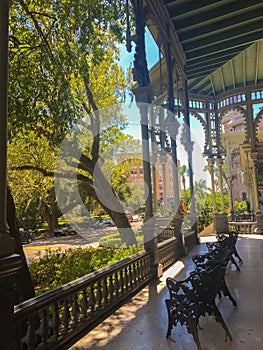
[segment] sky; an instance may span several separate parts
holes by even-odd
[[[146,56],[149,70],[159,59],[159,50],[156,44],[149,31],[146,28],[145,36],[146,52]],[[126,46],[123,44],[120,48],[121,52],[119,64],[126,69],[128,68],[133,61],[134,57],[135,49],[135,45],[132,41],[132,51],[130,54],[127,50]]]
[[[204,167],[207,165],[207,161],[202,156],[204,145],[205,135],[202,127],[200,123],[195,118],[191,118],[191,127],[192,133],[191,138],[194,142],[193,160],[194,176],[194,180],[198,181],[202,179],[206,180],[209,185],[210,177],[208,173],[204,171]],[[145,37],[146,49],[146,55],[148,67],[149,70],[155,64],[159,61],[159,50],[156,44],[149,31],[146,29]],[[126,132],[132,136],[137,139],[141,139],[140,130],[141,132],[140,123],[140,118],[139,113],[134,112],[134,108],[129,109],[129,105],[124,108],[126,108],[126,114],[128,121],[129,125]],[[120,47],[121,52],[119,64],[126,70],[131,66],[133,66],[133,62],[135,50],[135,45],[136,44],[132,43],[132,51],[130,54],[127,50],[125,44]],[[178,159],[180,159],[181,164],[184,164],[188,166],[188,162],[185,150],[180,141],[177,144],[177,149]],[[128,105],[130,101],[127,101]]]

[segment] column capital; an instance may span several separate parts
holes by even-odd
[[[216,161],[219,167],[220,166],[223,167],[221,166],[225,163],[224,162],[223,158],[219,157],[215,159],[217,160]]]
[[[160,163],[162,164],[166,164],[167,162],[167,154],[161,154],[160,157]]]
[[[132,90],[133,94],[134,93],[136,100],[137,103],[151,103],[152,99],[152,92],[150,87],[148,86],[139,86],[133,89]]]
[[[213,167],[215,163],[215,159],[212,157],[208,157],[207,160],[209,166],[212,167]]]
[[[172,116],[169,115],[166,120],[165,122],[166,124],[166,128],[169,135],[171,137],[175,139],[178,134],[180,124],[177,119],[175,119],[174,115]]]

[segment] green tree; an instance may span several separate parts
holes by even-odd
[[[27,4],[22,0],[16,0],[11,9],[10,48],[10,129],[11,140],[14,140],[20,130],[27,131],[32,129],[41,136],[45,136],[51,145],[59,145],[69,128],[79,124],[86,118],[86,125],[90,131],[90,142],[83,152],[78,162],[78,175],[79,185],[88,196],[100,202],[99,198],[94,190],[93,175],[95,167],[99,160],[101,149],[101,137],[103,133],[109,126],[122,124],[124,120],[117,108],[115,113],[110,116],[100,112],[103,107],[121,102],[126,84],[122,69],[117,64],[115,59],[118,52],[115,43],[121,39],[123,11],[124,7],[122,1],[116,2],[91,0],[83,3],[76,1],[53,2],[48,0],[40,2],[36,0]],[[131,228],[127,219],[119,210],[112,210],[110,206],[100,203],[113,219],[119,227]],[[102,192],[112,191],[117,195],[99,168],[98,180]],[[129,244],[135,244],[136,240],[131,229],[121,233],[123,241]],[[46,175],[46,168],[30,165],[31,169],[37,170]],[[69,163],[65,172],[57,175],[67,177],[69,169]],[[121,203],[117,209],[121,209]]]
[[[178,173],[182,181],[183,189],[185,192],[186,188],[186,175],[188,175],[188,169],[186,165],[181,165],[183,166],[180,166],[178,170],[179,170]]]
[[[31,130],[26,133],[21,132],[17,134],[14,142],[10,142],[8,149],[8,179],[16,205],[16,210],[19,223],[28,228],[34,229],[41,217],[48,222],[49,231],[52,232],[57,225],[57,219],[61,214],[56,202],[54,194],[54,186],[53,179],[34,169],[41,168],[45,169],[46,174],[53,172],[55,159],[55,147],[49,143],[45,137],[40,138]]]

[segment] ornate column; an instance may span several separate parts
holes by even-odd
[[[227,214],[225,210],[224,196],[223,187],[223,183],[222,168],[223,160],[220,155],[216,160],[217,166],[218,166],[219,176],[219,184],[220,190],[221,204],[222,208],[220,213],[215,213],[213,218],[214,220],[214,228],[216,232],[217,233],[221,233],[228,232],[229,229],[228,220]],[[232,198],[232,193],[231,196]]]
[[[230,207],[231,219],[233,222],[234,218],[235,210],[234,203],[234,199],[233,186],[233,182],[235,178],[235,176],[231,174],[230,174],[228,178],[229,182],[230,199]]]
[[[171,151],[173,167],[173,177],[174,195],[175,207],[180,208],[179,184],[178,175],[178,168],[177,147],[177,143],[176,138],[178,134],[179,122],[175,118],[174,87],[174,64],[172,61],[171,46],[170,41],[166,43],[166,60],[168,76],[168,106],[170,112],[168,115],[166,122],[166,126],[171,142]],[[180,220],[182,219],[179,210],[176,210],[175,216]],[[178,108],[177,112],[179,117],[180,108],[178,103]],[[168,27],[167,29],[168,34],[170,38],[170,31]],[[179,96],[177,96],[178,102],[179,100]],[[177,76],[176,79],[180,79]]]
[[[152,174],[153,194],[153,209],[154,213],[156,211],[158,206],[157,189],[157,178],[156,174],[157,158],[157,152],[158,152],[157,148],[155,130],[155,113],[154,108],[155,107],[151,106],[150,117],[150,124],[151,144],[151,154]]]
[[[174,230],[174,235],[180,243],[180,255],[184,256],[186,254],[186,250],[184,238],[182,234],[182,224],[183,220],[182,216],[180,212],[180,202],[179,189],[178,174],[177,159],[176,142],[176,138],[178,134],[179,122],[175,119],[174,114],[170,114],[170,118],[166,124],[167,130],[172,142],[171,141],[172,163],[173,167],[174,195],[175,207],[178,206],[174,216],[173,222]]]
[[[196,239],[197,237],[197,223],[198,215],[196,211],[195,198],[194,191],[193,168],[192,156],[194,143],[191,139],[190,124],[189,106],[188,87],[187,79],[183,79],[183,91],[184,109],[185,113],[184,117],[185,125],[184,129],[184,133],[181,140],[187,153],[188,158],[189,178],[189,183],[191,200],[190,213],[191,227],[195,230],[196,234]]]
[[[263,234],[263,217],[261,211],[259,207],[258,186],[257,179],[256,160],[257,160],[257,152],[251,152],[250,155],[251,166],[250,166],[252,177],[253,199],[254,197],[254,210],[256,221],[256,226],[255,233],[258,233]]]
[[[208,159],[208,164],[211,180],[211,190],[212,196],[213,210],[213,214],[217,214],[218,212],[216,204],[215,186],[214,175],[214,165],[215,161],[214,158],[210,157]]]
[[[167,161],[167,157],[166,153],[162,152],[160,156],[160,161],[162,169],[163,187],[163,204],[164,202],[163,209],[163,214],[165,217],[168,213],[167,196],[167,184],[166,171]]]
[[[160,148],[161,146],[160,153],[160,161],[162,177],[163,187],[163,211],[162,215],[166,216],[168,214],[167,212],[168,208],[167,203],[167,185],[166,168],[167,164],[166,143],[166,133],[164,119],[164,110],[162,107],[159,111],[159,117],[160,137]]]
[[[175,119],[174,114],[170,114],[166,124],[167,131],[170,138],[170,139],[174,141],[171,145],[172,160],[173,172],[173,179],[174,197],[175,205],[178,206],[178,210],[179,208],[180,203],[179,188],[177,160],[177,153],[176,149],[177,147],[176,142],[176,138],[178,134],[179,124],[179,122]]]
[[[7,222],[7,138],[8,104],[8,32],[9,10],[9,0],[0,0],[0,153],[0,240],[0,322],[1,326],[0,339],[0,344],[3,349],[18,350],[14,321],[14,305],[16,302],[16,277],[21,267],[21,262],[19,254],[14,254],[15,250],[15,240],[10,237],[9,228]]]
[[[228,219],[226,213],[218,213],[216,202],[215,179],[214,178],[214,168],[215,160],[213,157],[209,157],[208,159],[209,173],[210,171],[211,181],[212,198],[213,206],[213,228],[215,233],[218,234],[224,233],[228,231]]]
[[[162,273],[159,263],[157,247],[157,237],[155,233],[155,227],[153,213],[152,190],[151,172],[150,159],[148,117],[149,107],[152,101],[152,94],[150,86],[150,80],[147,65],[145,46],[145,15],[146,10],[141,0],[134,0],[132,3],[134,12],[136,32],[135,38],[136,38],[135,42],[136,46],[134,60],[133,77],[134,81],[137,81],[138,86],[133,89],[137,104],[140,111],[141,121],[142,149],[143,153],[143,162],[144,180],[148,195],[145,199],[145,223],[142,228],[144,237],[144,248],[151,253],[152,276],[158,278]],[[128,37],[128,41],[134,39],[129,37]]]
[[[219,156],[216,160],[219,172],[219,184],[220,190],[221,204],[222,208],[221,213],[225,213],[225,205],[224,200],[223,183],[223,178],[222,171],[223,159],[220,157]]]
[[[258,188],[257,179],[256,162],[257,156],[257,152],[251,152],[250,155],[250,167],[252,178],[253,197],[254,199],[254,210],[256,214],[261,212],[259,206]]]
[[[0,160],[0,232],[0,257],[6,256],[15,252],[15,240],[10,237],[8,225],[6,219],[7,193],[7,131],[8,109],[8,28],[9,8],[9,4],[8,0],[1,0],[0,3],[0,149],[1,153]]]

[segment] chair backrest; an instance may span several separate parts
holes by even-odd
[[[221,247],[217,249],[213,249],[207,253],[202,255],[193,255],[192,259],[196,266],[196,270],[198,268],[200,269],[203,265],[204,267],[205,268],[210,269],[214,267],[216,265],[220,264],[225,267],[231,257],[231,252],[229,248],[227,247]]]
[[[176,301],[184,300],[185,296],[190,301],[199,303],[203,302],[208,303],[215,298],[219,288],[219,285],[223,277],[225,272],[225,268],[220,264],[215,264],[214,267],[208,270],[197,271],[192,273],[186,280],[180,281],[175,280],[170,277],[167,278],[166,282],[170,295],[170,299]]]
[[[199,301],[202,302],[209,303],[213,300],[215,299],[219,289],[220,283],[221,282],[225,272],[225,266],[221,264],[215,264],[214,267],[209,270],[204,270],[200,272],[202,282],[200,287],[199,294]]]

